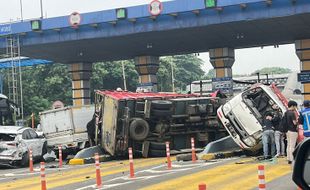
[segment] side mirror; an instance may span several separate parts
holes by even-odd
[[[295,161],[293,172],[293,180],[298,186],[304,190],[310,190],[310,138],[308,138],[299,145],[296,150]]]

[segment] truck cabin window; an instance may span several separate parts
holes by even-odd
[[[7,99],[1,98],[0,101],[0,125],[14,125],[13,116],[14,111],[12,106]]]
[[[282,115],[282,111],[274,101],[262,88],[258,87],[259,88],[255,88],[248,91],[243,94],[243,99],[245,103],[249,106],[249,108],[253,109],[254,113],[257,113],[258,117],[259,121],[263,115],[264,116],[265,113],[270,112],[278,112]]]

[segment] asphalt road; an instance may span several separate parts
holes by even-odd
[[[197,163],[187,162],[179,162],[173,161],[172,169],[168,170],[165,162],[166,158],[151,158],[147,159],[134,159],[135,175],[134,179],[129,178],[129,163],[127,160],[121,161],[111,161],[101,163],[101,173],[103,185],[102,189],[121,190],[133,190],[140,189],[147,190],[198,189],[198,184],[205,183],[209,190],[224,190],[228,189],[233,190],[240,190],[257,189],[258,184],[257,169],[257,165],[261,164],[265,165],[265,173],[267,185],[266,189],[279,190],[288,190],[297,189],[291,179],[291,166],[286,163],[284,158],[272,161],[265,162],[257,161],[252,158],[235,158],[216,160],[207,162],[203,161],[198,161]],[[89,190],[96,189],[95,170],[94,164],[74,166],[64,165],[64,168],[59,169],[56,162],[47,163],[46,170],[47,189],[60,190],[69,190],[73,189],[84,190]],[[31,190],[40,189],[40,178],[39,165],[35,163],[35,172],[29,173],[29,168],[4,169],[0,169],[0,190]]]

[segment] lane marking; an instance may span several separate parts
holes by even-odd
[[[207,163],[203,162],[199,162],[195,164],[183,164],[185,165],[179,164],[174,164],[171,166],[176,166],[177,169],[167,170],[166,167],[168,167],[164,164],[147,169],[136,172],[136,174],[141,173],[159,174],[160,175],[143,176],[137,177],[132,179],[127,176],[122,176],[114,178],[110,180],[105,181],[105,184],[119,180],[130,180],[126,182],[120,182],[112,184],[106,185],[104,185],[104,189],[109,188],[117,186],[120,186],[128,184],[127,182],[131,182],[129,183],[135,182],[152,179],[153,178],[160,177],[177,173],[177,172],[190,170],[210,165],[214,165],[214,164],[223,162],[226,160],[231,160],[236,159],[238,158],[234,158],[232,159],[225,159],[221,160],[218,162],[209,162]],[[76,190],[83,190],[89,188],[96,188],[96,185],[90,185],[83,187]],[[161,168],[165,170],[155,170]]]
[[[91,166],[84,168],[79,169],[75,169],[67,171],[47,174],[47,181],[49,188],[54,188],[63,186],[87,181],[95,179],[95,174],[93,164]],[[33,177],[6,182],[2,182],[0,185],[0,189],[20,189],[27,190],[27,189],[31,190],[40,188],[40,181],[38,176]],[[109,163],[101,165],[101,169],[102,177],[115,174],[128,172],[129,161],[123,161],[120,163],[115,161],[112,166]],[[149,159],[139,159],[135,160],[137,167],[135,168],[141,168],[165,163],[166,158],[153,158]]]
[[[240,190],[247,189],[252,189],[248,186],[244,186],[241,182],[239,184],[239,179],[249,180],[251,177],[251,184],[254,189],[257,185],[257,163],[249,164],[240,164],[231,163],[222,165],[206,170],[183,176],[169,180],[165,181],[145,187],[143,190],[175,190],[173,189],[191,190],[197,188],[199,183],[204,183],[208,185],[208,188],[213,189],[225,190],[228,189],[236,189]],[[287,164],[283,162],[276,165],[272,165],[268,166],[270,174],[273,178],[278,177],[287,173],[283,171],[289,171]],[[239,186],[234,187],[232,183],[238,183]],[[249,179],[243,179],[248,177]],[[226,186],[222,188],[221,186]]]

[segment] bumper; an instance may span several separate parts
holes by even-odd
[[[242,149],[249,150],[256,149],[256,146],[258,145],[252,146],[254,147],[246,145],[240,138],[240,136],[235,128],[231,123],[229,119],[225,117],[223,111],[222,113],[221,106],[217,111],[218,118],[219,118],[224,127],[232,138]]]

